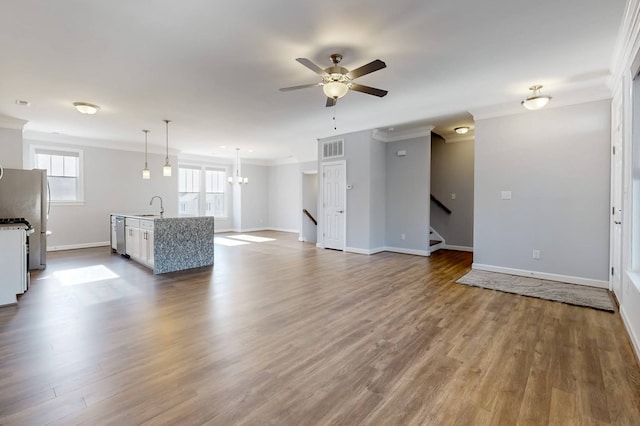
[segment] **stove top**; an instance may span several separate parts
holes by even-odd
[[[30,229],[32,228],[31,224],[24,218],[0,218],[0,225],[13,224],[23,224],[27,226],[29,230]]]

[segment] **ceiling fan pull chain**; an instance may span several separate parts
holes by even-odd
[[[336,120],[337,110],[337,102],[335,106],[334,105],[333,113],[334,111],[333,118],[334,130],[337,130],[337,124]]]

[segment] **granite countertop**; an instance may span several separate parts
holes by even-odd
[[[158,214],[145,213],[133,214],[111,213],[112,216],[120,216],[130,218],[145,220],[151,220],[174,219],[185,219],[204,218],[208,218],[213,219],[215,218],[212,216],[166,216],[168,215],[161,216]]]
[[[112,216],[120,216],[125,217],[145,220],[164,219],[170,218],[175,219],[179,218],[177,217],[162,216],[158,214],[145,213],[133,214],[111,213]]]

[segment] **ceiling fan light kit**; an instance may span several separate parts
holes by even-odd
[[[381,69],[386,68],[386,64],[382,61],[378,59],[351,71],[346,68],[339,65],[342,59],[342,55],[338,54],[333,54],[329,57],[334,65],[323,69],[307,58],[298,58],[295,60],[321,76],[322,82],[283,88],[279,91],[288,91],[311,87],[322,86],[323,91],[327,98],[326,106],[329,107],[336,105],[337,100],[341,98],[347,94],[349,90],[359,91],[363,93],[380,97],[384,97],[388,92],[384,90],[358,84],[353,82],[353,80]]]
[[[552,98],[546,95],[542,95],[540,92],[543,86],[541,85],[534,85],[529,87],[532,92],[531,96],[527,97],[526,99],[521,102],[522,106],[529,110],[537,110],[542,108],[547,105]]]

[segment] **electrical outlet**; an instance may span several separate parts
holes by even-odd
[[[406,236],[405,234],[401,234],[400,236],[401,240],[406,240]]]
[[[454,200],[456,199],[456,194],[454,193],[451,194],[451,199]]]
[[[512,196],[512,195],[511,191],[502,191],[501,194],[501,199],[504,200],[511,200]]]
[[[540,250],[536,249],[534,249],[533,252],[533,259],[540,259],[541,255]]]

